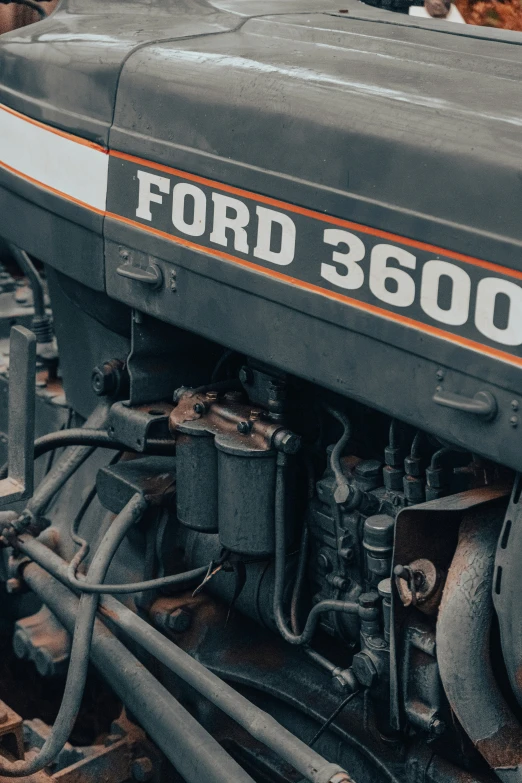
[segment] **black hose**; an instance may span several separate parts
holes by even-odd
[[[270,716],[239,693],[178,646],[173,644],[147,622],[114,598],[105,595],[100,602],[101,613],[117,628],[125,633],[160,662],[245,729],[256,739],[264,744],[313,783],[328,783],[343,772],[339,766],[328,762]],[[67,564],[56,554],[39,541],[24,533],[19,540],[20,550],[63,583],[67,584]],[[142,724],[142,710],[138,710],[137,714]],[[56,611],[58,618],[63,622],[61,611]],[[153,731],[148,730],[153,739],[157,741]],[[30,566],[24,566],[24,576]],[[55,611],[54,606],[50,605],[51,611]]]
[[[283,453],[279,452],[277,458],[275,505],[275,546],[273,612],[276,625],[284,640],[293,645],[299,645],[308,644],[312,638],[315,631],[320,614],[327,612],[339,612],[357,614],[359,609],[358,604],[354,602],[335,600],[325,600],[318,603],[312,608],[307,618],[303,632],[298,635],[293,633],[287,626],[283,608],[286,562],[286,523],[285,500],[285,470],[287,458]]]
[[[78,714],[84,690],[89,664],[89,654],[98,600],[96,595],[83,595],[80,600],[73,636],[69,667],[62,702],[56,719],[50,734],[36,756],[28,760],[23,760],[7,763],[0,759],[0,774],[10,777],[19,777],[34,774],[52,763],[69,738]],[[97,583],[103,580],[115,553],[126,534],[141,516],[148,505],[141,493],[136,493],[122,511],[114,520],[103,538],[91,564],[86,579]]]
[[[65,447],[79,446],[93,448],[105,448],[120,451],[133,451],[129,447],[122,443],[113,439],[106,431],[81,427],[49,433],[35,440],[34,453],[35,459],[50,451]],[[175,442],[171,439],[147,439],[147,453],[162,456],[172,455],[175,450]],[[0,478],[6,478],[8,467],[5,463],[0,472]]]

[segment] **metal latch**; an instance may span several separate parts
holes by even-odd
[[[496,416],[498,407],[495,397],[489,391],[480,391],[475,394],[473,398],[468,397],[441,389],[435,392],[433,399],[434,402],[442,406],[477,416],[485,420],[491,420]]]
[[[32,496],[34,483],[35,395],[36,369],[36,338],[34,333],[22,326],[13,326],[10,335],[9,390],[8,415],[8,476],[0,481],[0,507]]]

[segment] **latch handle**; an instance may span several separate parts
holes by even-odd
[[[433,401],[442,406],[477,416],[485,420],[493,419],[496,416],[498,408],[496,399],[489,391],[478,391],[473,398],[440,389],[434,393]]]
[[[34,480],[35,397],[36,363],[36,338],[34,333],[22,326],[12,326],[10,336],[9,391],[8,416],[8,477],[0,481],[0,507],[29,497],[33,494]]]
[[[162,285],[163,279],[163,275],[162,271],[158,265],[151,263],[145,268],[131,264],[125,264],[117,268],[116,272],[119,275],[126,278],[131,279],[154,288],[158,288]]]

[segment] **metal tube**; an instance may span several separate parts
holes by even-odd
[[[308,615],[303,632],[297,636],[288,627],[286,622],[283,605],[286,565],[286,529],[285,494],[285,479],[286,455],[279,453],[277,458],[275,510],[275,553],[274,566],[275,570],[273,600],[273,613],[277,628],[284,640],[290,644],[297,645],[304,645],[310,642],[316,629],[320,614],[327,612],[337,612],[357,614],[360,608],[356,602],[330,599],[324,600],[314,605]]]
[[[91,659],[95,666],[128,709],[139,718],[140,724],[186,781],[190,783],[254,783],[252,779],[155,678],[98,619],[95,623],[91,652]],[[49,574],[34,562],[25,565],[24,574],[25,581],[70,632],[73,628],[78,607],[78,600],[70,590],[60,584]]]
[[[115,626],[126,633],[168,668],[245,729],[255,738],[271,749],[313,783],[329,783],[337,775],[345,775],[342,781],[351,780],[340,766],[330,763],[300,740],[269,715],[240,694],[201,664],[167,639],[158,631],[114,598],[105,595],[100,601],[100,610]],[[37,559],[46,569],[63,582],[67,584],[67,564],[61,558],[38,541],[27,535],[19,538],[21,551],[28,556]]]

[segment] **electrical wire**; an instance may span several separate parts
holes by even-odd
[[[327,720],[323,724],[308,744],[310,748],[315,744],[322,735],[330,726],[337,717],[353,698],[362,692],[358,689],[357,691],[350,693],[333,712]]]

